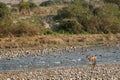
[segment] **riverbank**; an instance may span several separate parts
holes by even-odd
[[[38,67],[39,71],[35,68],[25,68],[25,70],[21,70],[15,71],[13,68],[13,71],[6,71],[0,72],[0,80],[120,80],[120,66],[119,62],[117,65],[114,61],[119,61],[119,60],[119,56],[116,55],[120,53],[120,34],[115,34],[117,35],[112,34],[106,35],[72,35],[66,36],[68,35],[51,36],[52,35],[46,36],[39,36],[32,38],[33,37],[23,38],[4,38],[0,40],[1,45],[0,54],[1,63],[3,60],[3,67],[1,67],[2,69],[8,67],[6,66],[4,67],[5,64],[4,60],[9,62],[10,61],[15,61],[11,59],[13,59],[17,58],[19,63],[19,58],[23,59],[24,58],[28,58],[37,56],[41,56],[45,55],[46,56],[51,55],[55,58],[53,59],[57,59],[56,55],[52,55],[55,54],[61,54],[60,58],[62,56],[63,56],[65,57],[65,60],[63,58],[60,60],[67,61],[68,61],[68,59],[72,60],[75,64],[74,60],[76,59],[77,62],[82,61],[80,57],[84,56],[82,60],[86,59],[85,57],[87,54],[91,54],[95,55],[97,51],[97,57],[98,62],[109,57],[114,57],[110,55],[112,54],[110,53],[114,54],[115,60],[114,60],[108,64],[97,64],[97,65],[94,70],[89,66],[85,67],[81,65],[81,67],[75,67],[75,65],[72,67],[67,67],[65,66],[61,68],[59,67],[60,68],[53,67],[55,68],[50,68],[46,67],[45,69],[39,68]],[[65,55],[65,56],[64,55],[64,53],[67,54],[78,53],[79,56],[75,55],[78,57],[73,58],[69,56]],[[21,46],[15,47],[16,45],[13,44],[21,44]],[[21,65],[15,64],[19,67]],[[109,53],[109,55],[104,53]],[[35,60],[39,61],[35,58],[34,60]],[[60,62],[59,64],[62,64],[61,61]],[[32,59],[33,63],[35,62]],[[8,44],[10,43],[11,45]],[[100,52],[98,51],[101,50]],[[37,42],[36,40],[37,38]]]
[[[68,51],[66,52],[73,51],[77,48],[81,48],[97,45],[99,45],[112,46],[112,47],[120,44],[120,34],[94,34],[92,35],[88,34],[84,34],[82,35],[52,35],[42,36],[26,37],[17,37],[1,38],[0,41],[0,59],[9,59],[19,57],[28,57],[44,55],[55,54],[53,53],[59,52],[59,53],[63,51]]]
[[[4,72],[0,72],[0,80],[120,80],[120,64],[110,64],[108,65],[97,65],[93,70],[90,66],[84,67],[73,67],[69,68],[71,67],[58,68],[48,69],[32,70],[16,71]]]
[[[76,53],[80,53],[84,55],[89,54],[89,52],[93,51],[94,54],[94,50],[96,53],[96,50],[101,50],[102,48],[103,52],[106,48],[106,50],[112,49],[120,50],[120,44],[107,43],[107,44],[90,45],[84,46],[69,46],[58,48],[59,47],[54,48],[56,47],[50,48],[37,48],[25,49],[27,48],[23,49],[14,49],[4,50],[0,50],[0,60],[8,60],[16,58],[29,57],[45,56],[47,56],[57,54],[69,54],[73,53],[72,54],[76,52]],[[119,51],[115,51],[116,52],[120,53],[119,52]],[[105,53],[106,52],[108,51],[105,51]],[[114,50],[113,52],[114,54]]]
[[[67,35],[57,34],[53,34],[51,35],[39,35],[28,37],[29,36],[17,37],[12,36],[5,38],[0,38],[0,49],[3,50],[15,49],[19,49],[20,47],[20,49],[29,48],[27,49],[34,48],[47,48],[56,47],[58,48],[68,46],[84,46],[91,45],[100,44],[115,43],[120,43],[120,34],[87,34],[73,35],[69,35],[65,34]]]

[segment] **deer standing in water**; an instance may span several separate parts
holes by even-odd
[[[96,58],[96,56],[86,56],[89,62],[89,64],[93,66],[93,69],[96,65],[97,56]]]

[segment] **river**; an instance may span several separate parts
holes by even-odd
[[[7,59],[0,60],[0,71],[8,71],[12,70],[13,71],[17,70],[34,69],[44,69],[48,68],[63,67],[80,66],[84,66],[88,65],[88,61],[86,57],[88,55],[96,55],[97,57],[97,65],[104,64],[113,64],[115,63],[120,64],[120,45],[116,45],[115,47],[111,46],[109,46],[97,45],[97,46],[82,48],[77,48],[73,51],[68,52],[64,51],[60,53],[56,53],[51,55],[46,55],[30,57],[12,58],[14,59],[6,60]]]

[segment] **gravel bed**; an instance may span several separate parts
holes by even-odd
[[[5,50],[0,50],[0,60],[3,59],[10,59],[14,58],[27,57],[39,56],[44,55],[50,55],[56,53],[58,53],[71,52],[76,50],[74,49],[81,48],[80,46],[67,46],[69,47],[57,48],[51,48],[37,49],[21,49],[11,50],[13,49]]]
[[[111,48],[119,48],[120,50],[120,44],[98,44],[100,45],[89,46],[91,47],[85,46],[86,47],[76,46],[71,46],[60,48],[50,48],[38,49],[34,48],[36,49],[21,49],[11,50],[13,49],[5,50],[0,50],[0,60],[3,59],[10,59],[14,58],[27,57],[39,56],[44,55],[50,55],[56,53],[70,53],[75,52],[78,48],[79,50],[79,52],[85,52],[89,49],[94,50],[96,50],[96,46],[99,50],[99,47],[108,48],[106,47]]]
[[[79,67],[70,67],[58,68],[44,69],[34,70],[36,69],[32,70],[17,71],[1,72],[0,73],[0,80],[120,80],[120,64],[110,64],[108,65],[97,65],[94,69],[90,66],[83,67],[77,66]]]
[[[20,71],[6,71],[0,72],[0,80],[120,80],[120,65],[119,63],[115,64],[114,61],[112,65],[112,63],[106,64],[97,64],[97,65],[94,69],[90,66],[87,65],[87,66],[68,67],[56,68],[57,67],[53,68],[37,69],[33,69],[27,70],[27,69]],[[88,53],[90,51],[98,51],[98,49],[102,48],[104,50],[109,48],[109,50],[113,50],[111,49],[113,48],[118,51],[116,52],[113,51],[112,53],[119,54],[120,52],[120,44],[110,45],[112,44],[109,44],[105,45],[97,45],[90,47],[81,47],[77,46],[75,47],[73,46],[61,48],[54,48],[36,49],[24,49],[10,50],[4,51],[6,50],[0,50],[0,58],[1,60],[8,59],[23,57],[28,57],[44,55],[49,55],[59,53],[68,53],[70,54],[74,52],[75,51],[82,53]]]

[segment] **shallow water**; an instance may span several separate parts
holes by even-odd
[[[81,66],[86,65],[88,64],[88,60],[86,58],[87,55],[96,55],[97,57],[97,64],[112,64],[116,63],[120,64],[120,46],[111,47],[105,46],[103,46],[99,45],[101,46],[96,46],[88,48],[76,48],[75,51],[70,50],[72,51],[71,52],[63,51],[61,53],[57,53],[52,55],[45,55],[34,57],[30,57],[16,58],[8,60],[0,60],[0,71],[18,70],[31,69],[50,68],[59,67],[63,67],[68,66],[66,67],[73,66]]]

